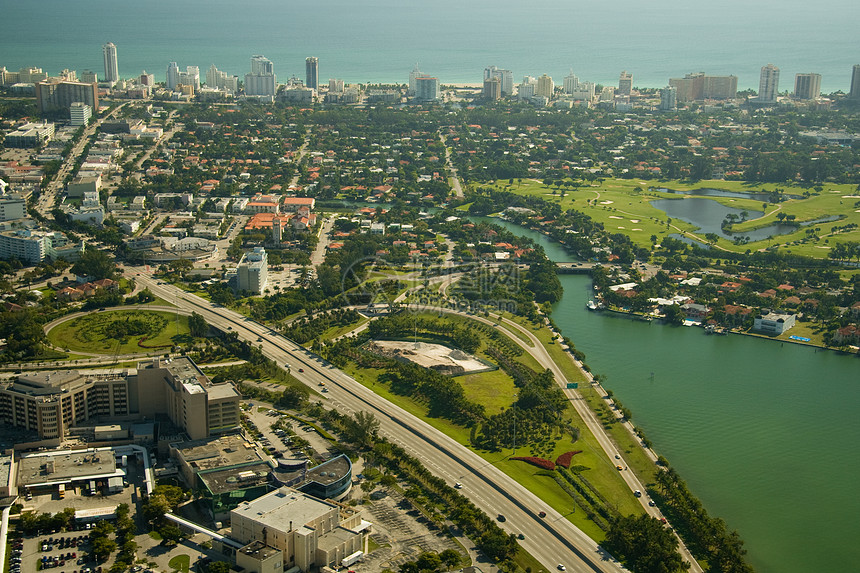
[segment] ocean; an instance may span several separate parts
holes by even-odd
[[[760,68],[770,62],[780,67],[780,91],[792,91],[795,73],[821,73],[823,93],[849,89],[852,65],[860,63],[860,35],[856,31],[860,7],[850,0],[824,0],[818,4],[797,0],[654,1],[646,3],[623,0],[606,3],[554,0],[434,1],[396,0],[298,2],[283,0],[252,0],[244,2],[221,0],[49,0],[20,2],[6,1],[3,6],[4,33],[0,37],[0,65],[14,71],[25,66],[37,66],[54,75],[65,68],[103,73],[102,44],[113,41],[117,46],[120,77],[133,77],[146,70],[163,82],[169,62],[200,67],[202,79],[210,64],[241,78],[250,70],[250,56],[260,53],[273,61],[279,82],[294,75],[304,80],[306,56],[320,59],[320,81],[334,78],[363,83],[406,83],[413,65],[447,83],[480,83],[484,68],[491,65],[511,70],[517,84],[523,76],[549,74],[559,85],[571,69],[581,80],[616,86],[621,70],[633,73],[634,86],[657,88],[667,85],[669,78],[700,71],[714,75],[735,74],[740,89],[757,89]]]

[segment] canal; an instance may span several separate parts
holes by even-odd
[[[855,572],[860,558],[860,498],[854,488],[860,469],[860,458],[854,451],[860,441],[860,375],[860,357],[738,335],[708,336],[702,330],[635,321],[619,316],[585,310],[585,303],[593,296],[589,276],[561,275],[564,297],[554,308],[553,320],[583,353],[594,372],[607,376],[605,384],[633,414],[633,421],[653,443],[655,451],[668,459],[713,516],[721,517],[740,534],[748,551],[748,560],[760,573]],[[514,232],[535,239],[556,262],[577,260],[561,247],[539,233],[502,221],[492,220]]]

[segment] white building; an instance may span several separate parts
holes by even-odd
[[[253,251],[244,254],[237,267],[237,291],[247,291],[255,294],[259,294],[263,293],[267,285],[268,275],[267,255],[263,247],[256,247]]]
[[[245,502],[231,512],[231,536],[242,543],[261,542],[282,552],[284,571],[296,566],[302,571],[340,565],[343,559],[362,550],[363,533],[371,524],[361,519],[361,514],[348,507],[334,502],[321,500],[288,487],[283,487],[249,502]]]
[[[119,80],[118,67],[117,52],[115,44],[109,42],[103,46],[104,67],[105,73],[104,81],[113,84]]]
[[[208,87],[227,91],[231,93],[236,93],[238,90],[238,76],[231,76],[224,72],[217,69],[213,63],[206,72],[206,83]]]
[[[244,86],[245,94],[251,96],[275,96],[277,84],[272,62],[261,55],[256,55],[251,58],[251,72],[245,75],[245,84]]]
[[[820,97],[821,75],[816,73],[798,73],[795,78],[794,97],[798,99],[809,100],[813,100]]]
[[[70,124],[75,127],[86,126],[90,121],[92,114],[92,108],[88,105],[82,102],[72,102],[70,106]]]
[[[765,315],[759,315],[754,320],[753,330],[772,335],[779,335],[792,328],[795,324],[796,315],[780,314],[771,312]]]
[[[779,68],[771,63],[761,68],[759,93],[757,99],[758,102],[772,103],[776,102],[778,93],[779,75]]]
[[[675,87],[671,86],[667,86],[660,90],[661,101],[659,110],[664,111],[675,111],[677,108],[677,92]]]
[[[571,71],[568,76],[563,79],[563,92],[566,94],[571,94],[579,89],[580,82],[578,77]]]
[[[0,195],[0,222],[2,222],[24,218],[26,215],[26,201],[20,196],[16,194],[5,194]]]
[[[435,101],[439,99],[440,95],[438,78],[427,76],[417,77],[415,81],[416,87],[415,97],[418,101],[429,102]]]
[[[31,264],[37,264],[48,258],[55,259],[61,257],[71,260],[85,250],[83,242],[73,245],[68,240],[62,233],[30,229],[11,230],[0,233],[0,259],[16,258],[23,262]]]

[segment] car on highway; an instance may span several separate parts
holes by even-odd
[[[519,533],[518,535],[518,539],[520,540],[524,540],[525,539],[525,535],[523,533]]]
[[[506,517],[502,514],[498,514],[497,519],[500,522],[504,522],[506,521]]]
[[[616,465],[616,468],[618,471],[622,471],[623,469],[623,467],[619,465]]]
[[[540,511],[538,515],[540,516],[538,517],[545,518],[546,516],[546,512],[544,511]]]
[[[303,368],[299,368],[298,371],[299,373],[303,373],[304,371],[304,369]]]
[[[454,488],[457,489],[462,489],[463,487],[463,486],[460,482],[456,482],[454,485]]]
[[[642,496],[642,492],[638,489],[634,491],[634,496],[638,498],[639,498]]]
[[[557,567],[558,570],[561,571],[565,571],[566,569],[565,565],[561,564],[558,564]]]
[[[652,501],[654,500],[650,500],[649,499],[648,504],[650,507],[654,507],[656,506],[656,502]]]

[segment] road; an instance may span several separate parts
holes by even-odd
[[[290,363],[293,375],[302,382],[314,388],[324,381],[329,390],[325,398],[329,405],[343,413],[362,411],[372,412],[380,422],[380,433],[407,450],[436,475],[450,483],[461,482],[465,488],[461,491],[478,507],[491,516],[502,514],[507,518],[500,526],[509,533],[526,535],[519,543],[550,571],[562,563],[572,572],[615,572],[624,570],[592,540],[559,513],[547,506],[535,495],[493,465],[425,422],[386,401],[344,373],[308,351],[249,318],[141,274],[137,280],[157,295],[172,301],[180,307],[198,312],[213,326],[222,330],[235,332],[244,339],[258,342],[265,355],[281,365]],[[546,511],[546,519],[538,517],[540,511]],[[132,271],[143,273],[143,268]]]
[[[41,194],[35,209],[42,215],[48,217],[54,207],[57,197],[63,191],[65,178],[74,168],[76,162],[90,138],[94,134],[96,129],[103,122],[124,107],[128,103],[123,103],[115,108],[105,115],[97,120],[90,123],[86,128],[84,132],[72,149],[56,175]]]
[[[442,144],[445,149],[445,159],[447,168],[450,174],[453,189],[456,197],[459,198],[464,198],[464,193],[459,178],[458,173],[451,160],[451,153],[450,149],[447,145],[445,137],[440,128],[439,134]]]

